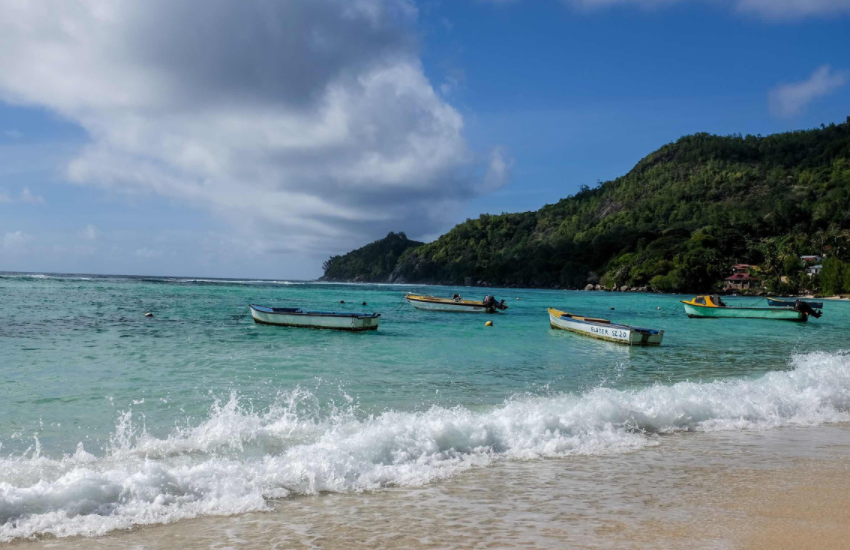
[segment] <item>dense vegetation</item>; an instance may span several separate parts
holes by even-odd
[[[643,158],[627,175],[592,188],[584,187],[577,194],[534,212],[482,216],[460,224],[434,242],[404,252],[393,270],[386,261],[378,267],[367,263],[360,273],[390,272],[390,280],[460,283],[467,277],[493,285],[578,288],[592,282],[609,286],[648,286],[661,291],[705,291],[714,289],[736,263],[757,264],[759,278],[772,293],[814,290],[828,274],[810,278],[798,258],[803,254],[825,254],[834,261],[850,261],[850,116],[845,123],[808,130],[765,136],[716,136],[702,133],[684,137]],[[835,288],[847,290],[843,283]]]
[[[850,294],[850,263],[844,262],[833,256],[826,258],[823,265],[823,269],[819,276],[821,290],[824,295]]]
[[[422,242],[409,240],[404,232],[395,233],[391,231],[386,237],[351,252],[343,256],[333,256],[323,264],[324,273],[322,280],[335,281],[386,282],[397,264],[400,257],[408,250],[422,246]]]

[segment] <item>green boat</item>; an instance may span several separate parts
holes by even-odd
[[[821,317],[821,312],[815,310],[801,299],[787,307],[731,307],[724,303],[720,297],[715,295],[696,296],[691,300],[682,302],[689,318],[736,318],[782,320],[800,322],[807,322],[810,316],[817,318]]]

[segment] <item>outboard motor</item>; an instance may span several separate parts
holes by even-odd
[[[483,306],[494,309],[503,310],[507,309],[507,307],[504,300],[500,300],[502,301],[498,303],[494,296],[486,295],[483,301]]]
[[[798,299],[793,306],[795,310],[808,316],[811,316],[817,319],[822,316],[822,312],[814,309],[806,302]]]

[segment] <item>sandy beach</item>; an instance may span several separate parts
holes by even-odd
[[[504,463],[420,488],[393,489],[372,493],[300,497],[278,501],[271,512],[207,518],[117,532],[98,538],[48,539],[11,544],[18,550],[40,549],[125,548],[298,548],[434,548],[739,549],[844,549],[850,535],[850,426],[790,428],[757,432],[665,435],[663,444],[642,451],[604,457],[579,457],[554,460]]]

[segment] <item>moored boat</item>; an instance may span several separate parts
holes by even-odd
[[[687,301],[681,301],[689,318],[737,318],[783,320],[801,322],[807,322],[810,316],[817,318],[821,316],[820,312],[814,309],[802,300],[798,300],[787,307],[729,307],[718,295],[702,295]]]
[[[250,310],[255,323],[282,326],[353,331],[357,332],[361,331],[377,330],[381,314],[375,313],[304,311],[299,308],[276,308],[251,304]]]
[[[484,300],[480,301],[466,300],[457,294],[452,298],[440,298],[432,296],[427,296],[408,294],[405,297],[406,301],[418,309],[434,311],[451,312],[476,313],[494,313],[505,310],[509,307],[504,304],[504,300],[498,301],[492,296],[486,296]]]
[[[796,300],[792,301],[788,300],[784,300],[768,297],[766,299],[769,306],[772,307],[794,307]],[[823,302],[819,301],[804,300],[800,300],[808,305],[813,309],[823,309]]]
[[[564,330],[599,339],[628,345],[655,346],[662,344],[664,331],[637,327],[621,324],[613,323],[609,320],[579,316],[552,308],[548,308],[551,328]]]

